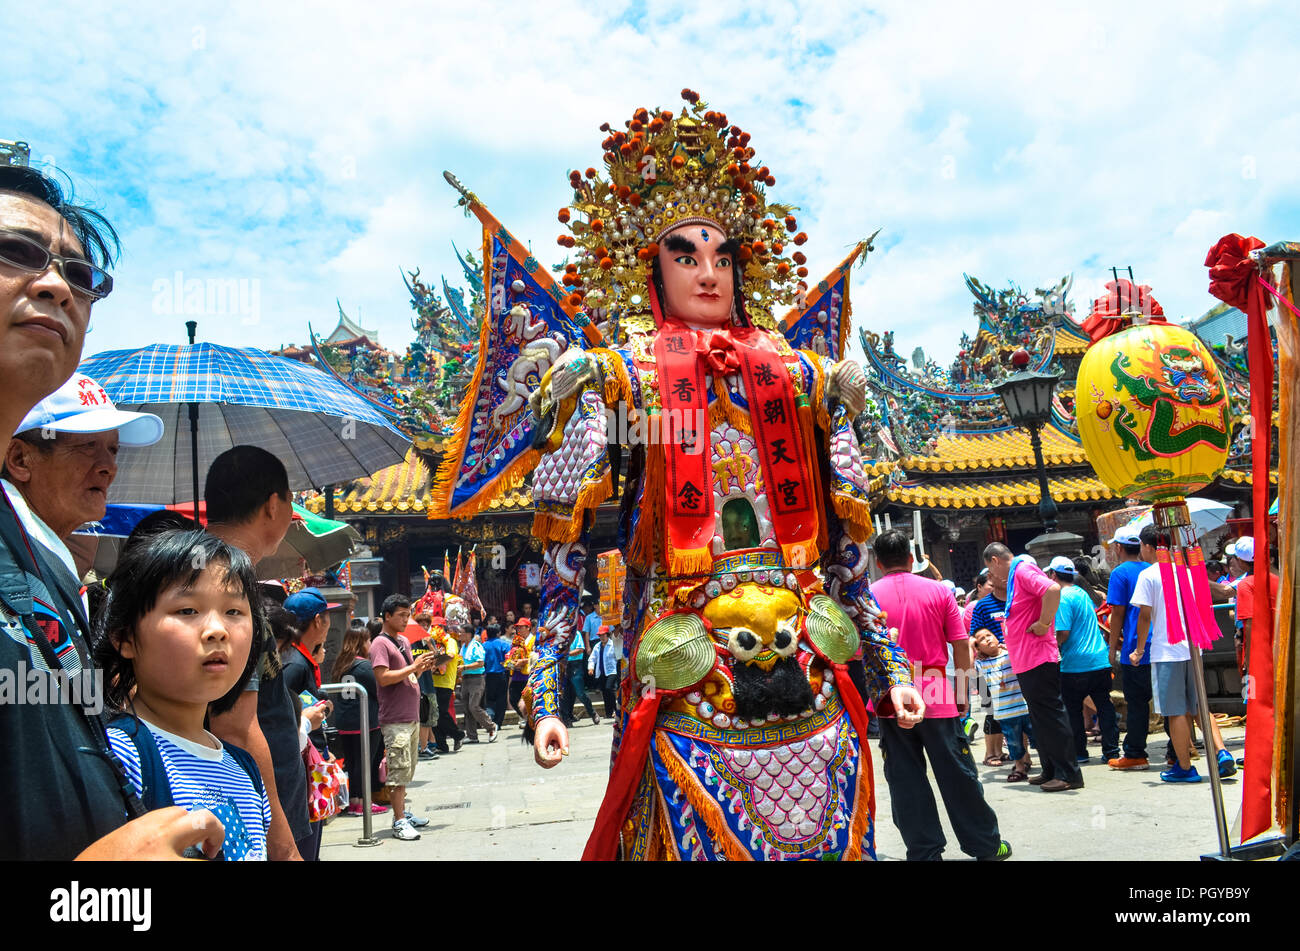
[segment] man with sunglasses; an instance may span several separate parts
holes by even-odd
[[[154,811],[128,822],[127,785],[108,751],[96,705],[95,690],[48,692],[44,702],[0,702],[0,859],[179,858],[184,849],[199,843],[205,854],[215,855],[225,836],[220,823],[206,810],[191,814],[178,807]],[[105,269],[117,248],[116,234],[102,215],[71,204],[55,181],[24,165],[0,165],[0,381],[0,432],[13,435],[36,404],[56,391],[77,369],[93,303],[111,291],[112,281]],[[53,684],[65,677],[93,683],[94,673],[84,639],[89,627],[78,590],[57,558],[26,532],[5,495],[0,495],[0,673],[22,690],[34,675]]]

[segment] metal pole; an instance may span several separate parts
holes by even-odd
[[[1212,719],[1209,711],[1207,693],[1200,650],[1189,635],[1188,640],[1196,688],[1201,728],[1205,744],[1207,770],[1210,776],[1213,803],[1221,856],[1225,859],[1231,858],[1231,848],[1228,828],[1217,761],[1217,754],[1214,750]]]
[[[356,694],[360,694],[361,755],[363,836],[357,841],[356,846],[361,847],[377,846],[381,843],[373,837],[371,809],[371,784],[368,703],[368,693],[363,685],[354,681],[342,683],[324,684],[319,688],[321,692],[347,695],[349,699]]]
[[[196,524],[201,524],[199,516],[199,504],[200,500],[199,485],[199,467],[198,436],[199,408],[197,403],[191,402],[189,406],[189,418],[190,422],[192,477],[193,501],[193,517]],[[196,339],[197,321],[186,321],[189,345],[195,345]]]
[[[1056,533],[1057,527],[1058,506],[1050,494],[1038,426],[1028,426],[1032,449],[1034,453],[1040,490],[1039,512],[1046,534]]]

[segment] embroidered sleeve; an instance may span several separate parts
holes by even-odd
[[[607,408],[631,404],[631,384],[622,358],[610,351],[601,349],[588,352],[570,351],[546,374],[532,399],[534,412],[539,420],[551,420],[541,448],[542,456],[534,471],[532,489],[535,506],[534,534],[544,542],[572,542],[581,534],[584,515],[605,500],[612,492],[612,476],[607,450]]]
[[[583,530],[581,539],[567,542],[553,542],[547,546],[544,559],[539,615],[539,628],[534,649],[537,659],[529,677],[527,692],[531,697],[530,724],[534,726],[543,717],[559,716],[561,691],[565,675],[569,645],[581,623],[580,602],[585,573],[587,531]]]

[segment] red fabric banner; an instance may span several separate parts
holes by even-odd
[[[655,352],[659,373],[658,379],[663,410],[658,431],[665,455],[666,527],[671,552],[683,555],[691,552],[691,561],[709,558],[709,547],[714,531],[713,485],[709,463],[707,421],[707,395],[705,389],[705,361],[698,358],[695,332],[673,322],[666,322],[656,337]]]
[[[1255,426],[1252,448],[1252,509],[1257,571],[1265,582],[1255,585],[1250,654],[1250,689],[1247,702],[1246,765],[1243,782],[1242,842],[1264,832],[1272,825],[1271,788],[1275,708],[1272,660],[1272,621],[1268,577],[1270,561],[1267,527],[1269,503],[1273,369],[1271,340],[1266,318],[1266,300],[1256,264],[1249,256],[1250,251],[1265,247],[1260,239],[1233,234],[1222,237],[1208,254],[1204,264],[1210,269],[1210,294],[1247,313],[1247,353],[1251,387],[1251,411]]]
[[[620,832],[638,788],[648,757],[661,698],[669,695],[665,692],[642,697],[630,713],[622,735],[619,749],[593,829],[582,856],[582,861],[614,861],[618,856]]]

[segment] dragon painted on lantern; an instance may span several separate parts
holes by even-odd
[[[536,535],[545,545],[537,655],[526,693],[538,762],[553,767],[568,743],[558,712],[568,644],[577,627],[593,510],[617,491],[623,445],[631,452],[617,538],[627,566],[623,620],[625,650],[610,783],[584,857],[643,859],[852,859],[873,857],[873,776],[865,740],[866,709],[847,672],[856,655],[864,660],[867,689],[878,704],[894,704],[905,723],[922,711],[906,658],[889,638],[868,591],[865,541],[871,532],[866,473],[852,421],[867,401],[861,367],[840,358],[848,325],[848,270],[869,242],[811,288],[793,210],[766,201],[775,178],[755,160],[748,135],[685,89],[682,111],[638,109],[622,132],[605,125],[605,174],[572,172],[575,203],[558,214],[570,231],[558,243],[577,250],[558,287],[522,246],[452,176],[467,208],[484,222],[488,284],[506,291],[490,308],[479,370],[462,407],[461,444],[450,451],[437,479],[443,503],[434,516],[470,514],[485,504],[496,484],[532,469]],[[536,381],[525,408],[515,402],[521,380]],[[563,353],[529,343],[568,339]],[[794,305],[778,328],[771,307]],[[629,427],[608,427],[606,416],[627,420]]]

